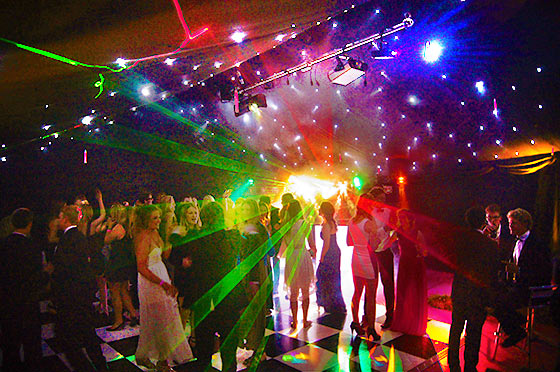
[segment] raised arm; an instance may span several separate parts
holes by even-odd
[[[97,188],[95,191],[95,196],[98,202],[100,210],[100,215],[96,220],[92,221],[90,230],[90,234],[94,234],[103,221],[105,220],[106,214],[105,206],[104,205],[101,191]]]
[[[123,239],[126,233],[122,225],[118,224],[115,224],[112,228],[108,228],[104,239],[105,244],[109,244],[114,241]]]

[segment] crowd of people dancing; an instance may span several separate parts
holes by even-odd
[[[315,205],[297,199],[289,192],[280,197],[282,208],[273,207],[269,196],[232,199],[230,189],[217,199],[207,194],[201,201],[189,196],[177,204],[172,195],[141,192],[134,203],[122,202],[113,204],[107,213],[101,192],[96,189],[97,212],[82,194],[71,204],[55,203],[46,222],[44,233],[31,239],[34,215],[28,208],[18,208],[9,218],[10,226],[3,241],[0,262],[2,301],[2,336],[3,364],[15,370],[41,371],[41,330],[38,301],[50,297],[56,317],[56,334],[71,366],[78,371],[108,371],[93,325],[92,299],[97,290],[99,312],[109,315],[109,297],[112,309],[112,323],[105,331],[116,332],[128,326],[140,326],[140,333],[135,358],[137,364],[158,371],[174,371],[172,366],[193,361],[203,370],[211,364],[216,342],[215,337],[219,335],[222,370],[236,370],[236,351],[239,345],[255,351],[247,364],[260,362],[266,355],[263,345],[267,317],[274,309],[273,297],[280,284],[280,259],[284,259],[284,282],[292,316],[290,325],[294,329],[309,328],[310,293],[315,290],[318,305],[327,312],[345,314],[347,310],[341,287],[341,251],[337,241],[336,203],[323,201]],[[428,314],[425,258],[430,247],[437,246],[435,225],[411,211],[387,206],[385,189],[378,185],[352,202],[353,217],[348,221],[347,245],[353,247],[351,267],[354,287],[350,308],[352,320],[350,327],[358,336],[376,341],[381,338],[376,327],[376,296],[379,277],[382,283],[386,312],[382,328],[419,336],[426,334]],[[465,236],[462,240],[487,249],[484,273],[463,268],[455,259],[449,261],[457,272],[453,286],[453,321],[450,334],[449,366],[458,371],[459,338],[466,320],[467,324],[467,346],[465,350],[465,370],[475,370],[480,342],[480,331],[486,317],[486,308],[492,305],[509,338],[503,343],[512,345],[524,337],[518,317],[510,310],[522,305],[528,286],[549,284],[550,258],[530,233],[532,222],[529,213],[519,208],[508,213],[511,236],[519,238],[513,245],[500,230],[499,209],[492,205],[487,210],[469,209],[464,219],[477,237]],[[512,258],[508,271],[516,274],[516,281],[500,296],[489,296],[499,292],[493,272],[500,260],[507,260]],[[320,229],[321,249],[317,249],[314,228]],[[399,264],[395,281],[395,255]],[[23,362],[18,351],[23,344]],[[303,316],[299,320],[300,302]]]

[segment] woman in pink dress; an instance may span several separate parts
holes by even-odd
[[[397,279],[396,292],[396,304],[394,314],[394,319],[391,328],[392,330],[411,335],[422,336],[426,333],[427,321],[427,294],[426,271],[424,260],[426,253],[424,249],[423,238],[416,225],[411,211],[402,209],[397,212],[398,220],[397,238],[400,250],[400,255]]]
[[[353,321],[350,326],[351,330],[361,336],[365,333],[363,327],[365,327],[367,332],[367,336],[372,336],[374,340],[379,340],[380,336],[376,332],[374,327],[375,323],[375,300],[377,286],[378,274],[377,267],[373,265],[369,252],[368,243],[372,237],[377,228],[375,221],[373,221],[370,213],[371,205],[367,205],[367,200],[363,194],[358,201],[355,215],[350,221],[348,226],[347,241],[347,246],[354,246],[351,265],[354,285],[355,290],[352,298],[351,307]],[[364,289],[365,287],[365,301],[366,305],[365,312],[365,322],[361,326],[358,317],[360,300]]]

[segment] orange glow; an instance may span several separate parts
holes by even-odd
[[[519,157],[524,157],[543,154],[552,153],[560,149],[560,139],[556,138],[547,139],[543,138],[533,138],[534,144],[532,144],[531,139],[527,139],[522,142],[502,147],[498,154],[500,160]],[[495,151],[495,150],[486,152],[483,156],[485,158],[480,160],[493,160]]]
[[[405,178],[404,176],[400,176],[399,178],[398,176],[398,183],[400,184],[404,184],[405,182]]]

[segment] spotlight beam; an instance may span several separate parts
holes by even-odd
[[[302,63],[296,66],[274,74],[272,76],[244,89],[239,90],[239,94],[245,93],[258,87],[269,83],[273,81],[287,76],[296,72],[309,69],[314,65],[336,57],[350,51],[371,43],[377,40],[408,28],[412,26],[415,23],[408,13],[402,22],[383,32],[374,34],[360,40],[347,44],[342,48],[337,49],[327,53],[316,59]]]

